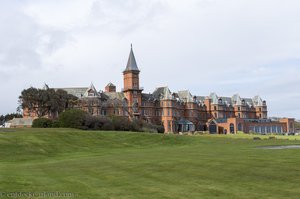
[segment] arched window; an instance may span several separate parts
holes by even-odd
[[[212,134],[216,134],[217,132],[217,126],[215,122],[214,121],[210,121],[212,122],[209,124],[209,133]]]

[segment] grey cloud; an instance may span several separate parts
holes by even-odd
[[[129,0],[125,1],[121,0],[114,1],[108,0],[96,0],[92,5],[90,14],[89,25],[99,27],[103,27],[103,31],[112,31],[121,34],[129,33],[134,31],[138,28],[154,21],[163,15],[163,14],[167,9],[167,4],[162,1],[158,0]]]
[[[62,30],[58,30],[54,28],[45,28],[40,31],[42,31],[39,35],[39,42],[37,48],[37,49],[40,53],[44,53],[50,55],[54,53],[65,45],[70,42],[75,42],[75,39],[71,33],[67,31]]]
[[[13,69],[27,67],[25,68],[40,67],[41,63],[40,57],[36,51],[36,47],[38,42],[37,34],[38,28],[36,24],[29,18],[27,16],[20,13],[11,13],[10,15],[1,18],[0,25],[0,43],[2,44],[0,47],[0,53],[2,58],[0,62],[1,67],[0,70],[9,70]]]
[[[17,70],[37,69],[43,67],[43,58],[42,54],[47,56],[53,53],[64,45],[66,42],[71,40],[71,36],[68,35],[68,33],[61,30],[56,30],[50,27],[44,27],[36,23],[34,19],[24,14],[24,13],[15,11],[5,15],[0,18],[0,44],[0,71],[5,72]]]

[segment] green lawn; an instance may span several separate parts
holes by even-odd
[[[74,198],[92,199],[105,198],[205,198],[211,199],[216,198],[281,198],[298,199],[300,195],[300,149],[271,150],[258,148],[256,146],[300,144],[300,140],[260,140],[244,139],[252,137],[242,135],[230,136],[181,136],[140,133],[84,131],[69,129],[22,129],[6,132],[0,132],[0,199],[7,198],[2,192],[32,192],[36,193],[45,192],[71,192],[75,194]]]

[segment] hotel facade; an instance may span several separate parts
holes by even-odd
[[[123,72],[123,88],[118,92],[115,85],[110,83],[106,86],[104,91],[98,91],[92,83],[89,87],[73,88],[60,88],[77,97],[78,97],[78,102],[75,108],[81,109],[95,116],[116,116],[127,117],[131,119],[139,119],[156,124],[160,124],[164,126],[166,133],[171,132],[208,131],[213,134],[221,134],[236,133],[240,131],[247,133],[258,133],[262,134],[275,133],[281,134],[284,133],[294,133],[294,119],[290,118],[285,118],[274,120],[268,119],[267,102],[258,96],[251,98],[244,98],[236,94],[231,97],[225,97],[219,96],[215,93],[212,93],[208,96],[202,96],[192,95],[188,90],[173,92],[167,87],[159,87],[155,89],[153,93],[143,93],[143,87],[140,87],[140,81],[139,77],[140,71],[137,65],[133,51],[131,46],[129,57],[126,68]],[[36,117],[35,111],[29,111],[24,108],[23,113],[24,118],[29,118]]]

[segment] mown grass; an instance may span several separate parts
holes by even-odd
[[[71,129],[20,129],[13,132],[0,132],[0,192],[71,192],[75,194],[74,198],[92,199],[101,198],[250,198],[299,198],[300,192],[300,149],[271,150],[258,148],[258,146],[300,144],[300,140],[288,140],[280,139],[255,141],[251,139],[245,139],[244,135],[230,136],[182,136],[140,133],[116,132],[83,131]]]

